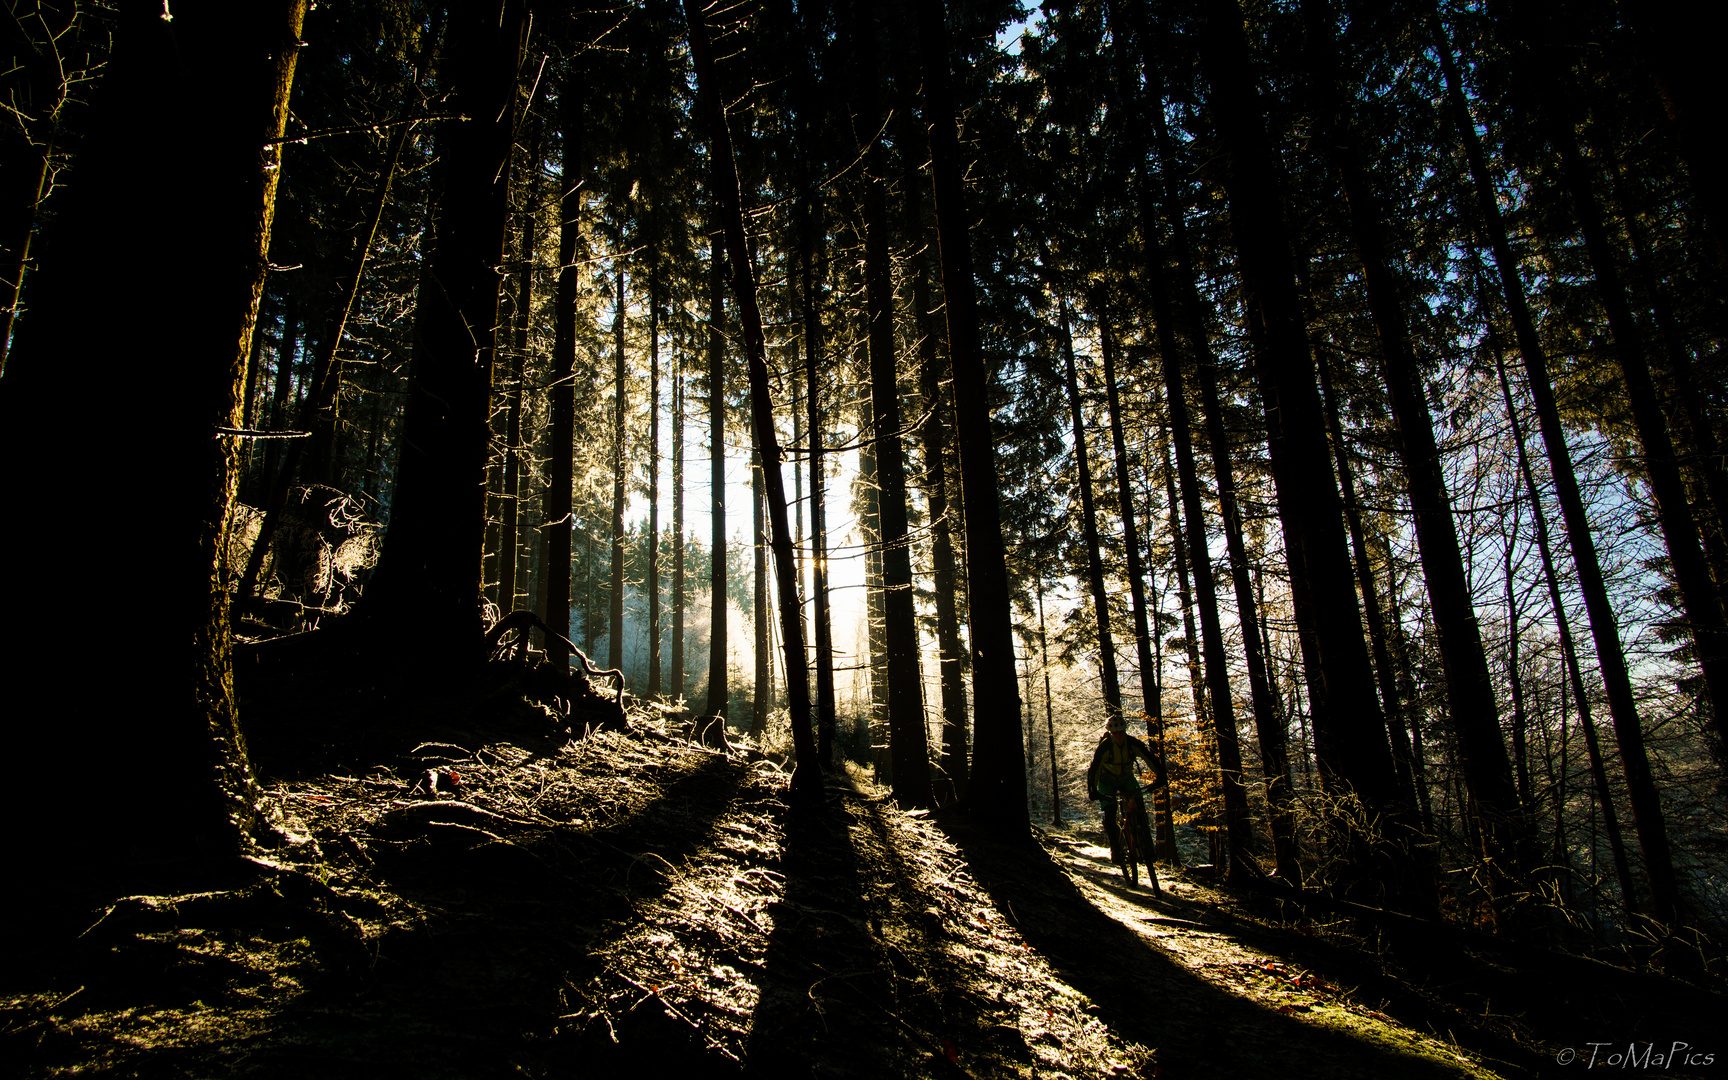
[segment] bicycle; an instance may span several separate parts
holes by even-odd
[[[1116,793],[1118,830],[1123,854],[1122,870],[1130,888],[1138,887],[1139,865],[1141,861],[1140,834],[1135,815],[1139,808],[1140,798],[1134,792],[1120,791]],[[1150,889],[1156,894],[1162,893],[1150,853],[1146,853],[1144,863]]]

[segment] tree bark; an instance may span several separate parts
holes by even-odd
[[[549,452],[542,515],[543,560],[541,586],[544,622],[560,635],[569,638],[570,583],[573,554],[573,517],[576,321],[582,274],[579,264],[583,182],[589,172],[582,155],[584,85],[577,64],[568,61],[560,90],[559,119],[562,141],[562,190],[559,205],[559,266],[554,303],[554,340],[551,375]],[[556,673],[568,669],[569,650],[553,635],[543,642],[547,661]],[[583,631],[586,639],[593,632],[587,594],[583,606]]]
[[[894,345],[894,305],[888,236],[887,188],[881,142],[877,139],[865,156],[865,269],[869,359],[883,593],[881,601],[894,798],[903,809],[933,807],[911,559],[897,361]]]
[[[828,597],[825,492],[824,422],[821,401],[821,365],[822,324],[817,282],[826,279],[826,247],[819,225],[821,209],[812,197],[805,202],[801,249],[803,281],[803,308],[807,399],[811,512],[810,520],[813,616],[815,647],[814,655],[816,694],[817,759],[824,770],[835,767],[836,719],[831,616]],[[822,244],[822,255],[814,257],[812,248]]]
[[[528,350],[528,332],[532,318],[533,286],[538,204],[540,187],[541,125],[536,121],[529,156],[530,169],[519,253],[520,263],[514,327],[515,336],[510,380],[507,390],[507,415],[504,454],[503,494],[500,503],[500,542],[498,546],[499,606],[504,615],[516,609],[521,524],[520,509],[521,471],[521,425],[524,399],[523,382]],[[564,138],[572,138],[567,130]]]
[[[934,329],[928,324],[932,306],[927,256],[917,256],[912,273],[914,314],[919,329],[921,390],[927,412],[922,434],[926,497],[932,535],[932,587],[935,603],[942,719],[942,738],[939,765],[945,791],[938,794],[938,802],[952,802],[964,796],[968,775],[965,647],[959,630],[959,584],[951,535],[953,519],[959,516],[958,500],[949,493],[946,428],[946,395],[942,390],[944,368]],[[912,201],[916,186],[908,181],[908,202]]]
[[[673,453],[673,507],[672,620],[670,654],[670,692],[675,702],[682,703],[685,699],[685,611],[687,602],[686,583],[684,515],[685,482],[684,469],[684,443],[685,439],[683,353],[675,352],[672,401]]]
[[[1317,350],[1320,389],[1342,497],[1357,583],[1360,592],[1381,699],[1390,721],[1388,729],[1400,786],[1413,794],[1415,785],[1408,735],[1399,722],[1398,675],[1391,658],[1387,628],[1389,611],[1392,619],[1399,618],[1395,604],[1384,610],[1373,570],[1349,448],[1344,438],[1337,400],[1326,357]]]
[[[156,458],[158,482],[144,494],[115,490],[104,506],[127,524],[128,556],[160,570],[192,634],[189,653],[148,649],[104,661],[104,677],[154,709],[87,713],[73,724],[12,713],[7,752],[39,766],[17,771],[7,795],[12,806],[36,811],[7,841],[9,867],[21,883],[0,900],[10,923],[14,908],[61,908],[89,901],[84,885],[116,877],[123,865],[233,858],[263,826],[236,702],[228,606],[227,529],[236,491],[245,376],[266,276],[285,126],[306,4],[293,0],[235,7],[186,0],[170,25],[146,5],[129,5],[116,14],[110,63],[95,90],[72,183],[32,280],[30,315],[19,320],[0,392],[0,473],[20,493],[40,484],[46,446],[78,476],[106,475],[147,448]],[[14,640],[7,668],[54,687],[90,684],[89,618],[113,607],[110,576],[52,573],[43,568],[42,530],[13,527],[0,531],[6,565],[39,569],[15,575],[9,595],[29,613],[32,632]],[[112,529],[57,532],[55,556],[83,568],[113,564]],[[138,329],[148,326],[173,343],[173,361],[157,371],[149,409],[138,407]],[[77,372],[78,438],[65,437],[67,373]],[[149,253],[149,267],[119,275],[116,251]],[[66,770],[50,762],[77,765],[79,792],[69,798]]]
[[[1242,13],[1235,0],[1207,0],[1197,43],[1228,165],[1225,182],[1269,439],[1270,458],[1292,582],[1304,584],[1308,598],[1297,601],[1297,620],[1310,640],[1311,696],[1335,736],[1323,743],[1322,768],[1391,827],[1370,837],[1353,822],[1341,822],[1359,887],[1385,887],[1394,906],[1427,908],[1427,890],[1416,878],[1406,800],[1400,798],[1385,725],[1362,632],[1342,526],[1341,504],[1327,459],[1326,440],[1291,255],[1276,186],[1277,164],[1249,60]],[[1391,872],[1369,870],[1369,850],[1376,849],[1390,861]]]
[[[614,350],[614,389],[612,445],[613,498],[612,502],[610,560],[611,577],[608,623],[608,667],[622,670],[625,629],[625,569],[627,472],[629,456],[626,449],[628,400],[625,344],[626,294],[622,253],[613,256],[616,287],[613,326]]]
[[[727,718],[729,710],[728,631],[728,582],[726,570],[725,430],[724,315],[722,292],[725,279],[725,241],[717,220],[711,223],[710,242],[707,353],[707,390],[710,418],[710,639],[708,684],[699,716]],[[717,188],[720,165],[710,162]],[[716,219],[721,215],[717,204],[710,209]]]
[[[1552,121],[1545,126],[1561,160],[1562,178],[1576,214],[1612,338],[1612,349],[1622,373],[1630,409],[1641,447],[1645,478],[1655,499],[1658,519],[1698,664],[1710,697],[1716,737],[1728,747],[1728,631],[1721,600],[1705,554],[1667,422],[1650,369],[1642,325],[1634,315],[1628,292],[1622,280],[1591,178],[1571,125]]]
[[[649,273],[650,434],[648,455],[649,473],[646,589],[648,604],[647,625],[649,669],[647,692],[651,698],[658,698],[662,691],[660,623],[661,614],[659,568],[660,558],[659,505],[660,404],[658,263],[651,261]]]
[[[984,359],[981,350],[956,117],[950,81],[945,3],[920,3],[919,45],[925,89],[925,119],[930,131],[931,173],[947,316],[966,529],[975,729],[972,771],[966,804],[974,815],[1010,837],[1024,838],[1029,824],[1021,731],[1022,713],[1015,675],[1011,600],[1002,531]]]
[[[1160,168],[1163,216],[1171,231],[1177,287],[1170,281],[1153,202],[1152,185],[1141,175],[1141,218],[1147,245],[1146,256],[1160,352],[1167,357],[1179,355],[1175,323],[1181,323],[1188,352],[1192,355],[1229,557],[1248,676],[1267,789],[1277,873],[1295,885],[1301,882],[1289,766],[1288,733],[1278,711],[1258,633],[1260,605],[1256,602],[1236,497],[1234,475],[1217,384],[1217,361],[1208,338],[1208,308],[1201,297],[1185,223],[1186,206],[1178,191],[1174,151],[1165,120],[1161,82],[1147,52],[1142,53],[1149,79],[1146,110],[1150,114]],[[1184,292],[1179,302],[1173,294],[1179,286]]]
[[[1153,659],[1148,611],[1146,605],[1143,558],[1124,432],[1115,358],[1116,342],[1108,319],[1108,307],[1101,292],[1094,302],[1098,320],[1102,361],[1118,498],[1118,512],[1122,527],[1132,614],[1134,620],[1136,661],[1140,678],[1142,707],[1149,736],[1157,729],[1161,713],[1159,674]]]
[[[784,484],[780,468],[781,453],[774,427],[765,356],[765,342],[757,299],[730,137],[709,54],[708,32],[697,0],[683,0],[702,109],[708,124],[718,200],[724,222],[732,267],[732,282],[740,311],[749,372],[753,428],[762,458],[779,597],[788,684],[788,703],[796,760],[790,794],[801,802],[820,800],[822,790],[810,720],[810,706],[807,667],[799,609],[796,561],[789,534]]]
[[[751,460],[752,527],[751,544],[753,559],[753,618],[755,665],[750,732],[759,745],[766,732],[770,701],[770,639],[768,602],[767,563],[768,540],[764,520],[764,503],[761,459],[759,451],[753,450]]]
[[[432,668],[457,655],[471,656],[479,635],[482,556],[485,524],[484,482],[489,445],[490,400],[503,246],[508,211],[508,161],[514,133],[516,80],[529,28],[525,0],[471,0],[451,10],[444,73],[452,92],[451,111],[474,120],[440,122],[438,158],[433,166],[434,203],[415,321],[418,339],[390,526],[379,566],[362,606],[371,620],[416,628],[407,655]]]
[[[1065,297],[1057,292],[1058,322],[1077,476],[1076,488],[1079,496],[1082,521],[1082,544],[1085,550],[1087,580],[1092,603],[1101,681],[1107,719],[1121,718],[1124,714],[1109,615],[1109,599],[1104,582],[1090,464],[1073,350],[1069,311]]]

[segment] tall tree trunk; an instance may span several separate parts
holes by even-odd
[[[875,441],[873,437],[860,439],[857,473],[854,483],[854,507],[864,548],[865,634],[868,653],[867,687],[870,706],[868,725],[875,782],[891,786],[893,776],[891,737],[888,714],[884,600],[880,516],[880,488],[877,478]],[[865,394],[858,398],[858,431],[874,433],[874,396]]]
[[[1249,61],[1242,12],[1235,0],[1207,0],[1197,43],[1227,161],[1225,183],[1268,434],[1272,470],[1292,580],[1307,594],[1297,602],[1297,620],[1311,644],[1311,701],[1332,732],[1321,764],[1334,781],[1361,799],[1369,813],[1383,816],[1389,826],[1371,837],[1349,822],[1342,822],[1357,880],[1362,887],[1384,886],[1396,906],[1426,908],[1430,902],[1414,866],[1410,815],[1399,793],[1383,713],[1378,702],[1351,576],[1338,491],[1332,480],[1314,374],[1276,182],[1277,164]],[[1369,881],[1369,851],[1376,848],[1390,861],[1391,873],[1379,869]]]
[[[659,283],[657,262],[651,262],[649,283],[650,423],[649,452],[648,535],[646,540],[648,609],[647,622],[649,669],[647,693],[656,699],[662,692],[660,621],[661,613],[659,572],[661,539],[659,528],[659,457],[660,453],[659,354]]]
[[[946,396],[943,390],[945,368],[933,319],[932,275],[936,272],[928,245],[919,245],[906,274],[911,290],[912,321],[917,341],[919,389],[926,416],[919,432],[923,462],[923,484],[930,534],[932,591],[936,611],[937,679],[941,701],[941,739],[934,793],[937,802],[946,806],[964,795],[968,770],[964,643],[960,636],[958,584],[952,538],[953,520],[959,517],[958,500],[949,495]],[[902,182],[904,236],[912,243],[929,235],[925,213],[927,196],[919,182],[914,155],[905,154]],[[901,138],[916,146],[921,133],[916,130],[914,106],[909,95],[902,102]]]
[[[1655,269],[1644,228],[1633,211],[1611,137],[1605,134],[1594,145],[1594,152],[1605,160],[1612,182],[1613,197],[1633,252],[1634,280],[1642,282],[1642,290],[1662,347],[1658,355],[1664,369],[1657,373],[1666,384],[1671,430],[1681,459],[1698,476],[1707,496],[1709,511],[1701,515],[1704,546],[1710,555],[1719,590],[1728,577],[1728,465],[1705,408],[1709,400],[1708,387],[1701,385],[1679,336],[1679,323]],[[1598,120],[1592,127],[1604,126]]]
[[[802,409],[804,392],[801,375],[802,366],[796,342],[788,348],[787,367],[790,371],[791,392],[792,446],[796,449],[792,462],[793,488],[793,528],[792,537],[797,556],[800,594],[804,595],[807,556],[804,514],[804,477],[807,458],[804,423],[807,410]]]
[[[1503,581],[1508,615],[1506,673],[1512,701],[1512,760],[1517,794],[1523,814],[1533,815],[1528,748],[1528,729],[1529,719],[1520,664],[1520,610],[1516,590],[1516,559],[1518,515],[1516,505],[1511,521],[1506,523],[1503,552]]]
[[[687,601],[686,586],[684,515],[685,482],[684,473],[684,452],[685,446],[683,354],[681,350],[675,353],[672,397],[673,493],[672,619],[670,653],[670,694],[675,702],[683,702],[685,698],[685,610]]]
[[[115,650],[104,674],[155,707],[140,715],[89,713],[76,723],[57,724],[12,708],[7,726],[9,759],[74,763],[84,790],[69,798],[62,768],[19,769],[7,798],[42,811],[8,838],[8,869],[26,883],[0,898],[10,925],[35,926],[11,910],[62,907],[91,880],[114,876],[120,864],[206,858],[225,861],[241,853],[263,825],[235,696],[225,553],[236,490],[245,375],[267,273],[284,131],[306,4],[296,0],[233,7],[191,0],[176,5],[172,27],[147,5],[125,6],[113,19],[113,50],[92,98],[72,184],[59,210],[55,242],[32,269],[30,314],[19,320],[0,389],[0,468],[10,491],[29,491],[42,480],[46,451],[79,476],[112,476],[117,462],[149,461],[155,484],[111,485],[104,505],[127,524],[128,553],[164,574],[172,604],[192,633],[191,649]],[[21,634],[9,643],[8,670],[55,687],[89,684],[88,620],[113,606],[110,575],[49,572],[42,558],[43,531],[15,524],[0,532],[6,565],[43,570],[13,575],[8,594],[45,634]],[[56,531],[56,556],[84,568],[113,564],[112,528]],[[160,332],[174,351],[154,378],[149,408],[139,408],[139,328]],[[67,375],[77,371],[78,437],[66,438]],[[116,267],[119,252],[148,253],[148,269]],[[34,162],[7,158],[4,168],[34,169]]]
[[[728,646],[728,611],[726,562],[725,439],[724,317],[722,293],[725,277],[725,242],[718,220],[710,224],[710,241],[707,355],[707,390],[710,418],[710,642],[707,689],[698,716],[728,718],[729,705]],[[710,162],[717,182],[720,165]],[[710,208],[716,219],[721,215],[718,204]]]
[[[1669,429],[1649,366],[1643,327],[1633,313],[1629,294],[1619,274],[1615,254],[1572,123],[1549,122],[1545,128],[1561,159],[1562,178],[1577,218],[1610,330],[1613,351],[1622,373],[1628,401],[1641,446],[1645,478],[1656,501],[1658,520],[1680,596],[1680,605],[1693,640],[1693,652],[1710,696],[1717,738],[1728,746],[1728,631],[1720,596],[1705,554]]]
[[[945,3],[920,3],[919,44],[925,92],[925,119],[930,129],[931,169],[954,384],[957,439],[960,453],[966,533],[975,727],[972,772],[966,801],[972,813],[1009,837],[1023,838],[1029,823],[1021,732],[1022,712],[1014,673],[1012,606],[1000,518],[1000,504],[972,266],[955,109],[950,82]]]
[[[1252,588],[1216,374],[1218,364],[1208,339],[1209,309],[1200,295],[1185,223],[1186,208],[1177,186],[1178,170],[1165,119],[1162,90],[1155,69],[1146,68],[1151,78],[1145,95],[1160,164],[1163,217],[1172,234],[1176,285],[1171,282],[1159,237],[1152,185],[1141,175],[1141,216],[1148,249],[1146,253],[1160,354],[1179,356],[1175,325],[1179,322],[1185,333],[1183,341],[1193,358],[1227,545],[1260,748],[1272,828],[1277,873],[1295,885],[1301,882],[1289,768],[1287,731],[1276,704],[1258,634],[1260,608]],[[1178,287],[1184,291],[1180,301],[1173,295]]]
[[[1262,605],[1255,594],[1236,495],[1234,473],[1215,372],[1215,360],[1208,346],[1195,350],[1200,398],[1229,558],[1262,762],[1278,876],[1295,885],[1302,884],[1294,816],[1294,794],[1291,786],[1287,729],[1278,709],[1266,668],[1267,653],[1262,643]]]
[[[965,648],[959,629],[959,586],[952,540],[952,521],[959,516],[958,500],[951,495],[948,480],[946,427],[947,421],[946,396],[942,389],[944,366],[928,316],[932,310],[928,259],[920,255],[913,266],[913,306],[920,334],[920,372],[922,396],[928,413],[922,432],[926,498],[932,534],[932,586],[936,610],[938,678],[942,705],[942,734],[940,768],[946,790],[938,801],[951,802],[964,796],[968,777]],[[908,201],[915,185],[908,183]]]
[[[1082,520],[1082,543],[1086,553],[1086,571],[1097,637],[1100,674],[1107,718],[1114,719],[1124,716],[1111,626],[1108,593],[1104,582],[1090,464],[1073,350],[1069,311],[1065,297],[1058,292],[1058,323],[1077,474],[1076,486],[1080,500]]]
[[[1038,606],[1039,626],[1038,632],[1041,664],[1043,674],[1047,737],[1051,770],[1052,824],[1058,828],[1062,826],[1060,787],[1060,774],[1054,728],[1053,707],[1044,606],[1044,592],[1042,575],[1035,575],[1034,581]]]
[[[1196,631],[1188,549],[1180,522],[1180,498],[1176,487],[1175,469],[1166,446],[1162,452],[1168,514],[1168,528],[1171,536],[1173,561],[1178,583],[1178,603],[1181,610],[1184,635],[1185,660],[1188,673],[1196,735],[1203,731],[1210,712],[1199,644],[1200,636]],[[1169,855],[1160,852],[1160,858],[1179,863],[1172,832]]]
[[[805,202],[800,251],[801,257],[807,400],[811,513],[810,519],[815,681],[815,702],[818,760],[824,770],[835,766],[836,719],[831,615],[828,596],[825,491],[824,423],[821,402],[822,383],[821,372],[822,323],[817,283],[827,277],[826,245],[819,226],[820,208],[813,197]],[[821,245],[820,257],[811,251]]]
[[[489,445],[490,398],[503,248],[508,214],[508,164],[514,133],[516,81],[529,28],[524,0],[473,0],[451,11],[443,74],[452,92],[451,113],[479,119],[442,122],[433,176],[434,202],[417,309],[417,350],[403,433],[403,448],[384,551],[364,603],[370,618],[416,629],[410,655],[430,667],[451,655],[469,656],[480,629],[481,572],[485,522],[484,483]]]
[[[1395,604],[1383,609],[1368,546],[1349,448],[1345,441],[1329,365],[1323,351],[1316,349],[1319,382],[1343,503],[1357,583],[1360,592],[1381,699],[1390,721],[1388,725],[1394,761],[1401,787],[1414,793],[1414,779],[1408,735],[1399,722],[1398,676],[1391,659],[1386,628],[1388,612],[1395,620],[1398,616]]]
[[[866,299],[874,445],[881,544],[883,634],[894,798],[902,808],[927,808],[933,806],[911,558],[897,360],[894,347],[894,304],[888,234],[887,187],[881,143],[878,139],[866,156],[867,185],[864,202]]]
[[[758,451],[753,450],[751,460],[752,527],[751,542],[753,557],[753,618],[755,666],[750,734],[759,744],[766,732],[770,701],[770,641],[768,601],[767,562],[768,541],[764,521],[764,504],[761,459]]]
[[[556,673],[567,670],[571,654],[557,636],[570,637],[574,462],[576,321],[582,273],[579,264],[583,177],[588,174],[582,146],[584,85],[577,63],[567,62],[560,90],[559,120],[562,141],[561,196],[559,203],[559,267],[554,300],[554,340],[550,386],[550,424],[546,488],[542,497],[542,561],[540,595],[544,597],[542,619],[557,633],[543,641],[547,661]],[[593,623],[589,609],[590,588],[584,588],[583,633],[590,646]],[[589,584],[589,573],[583,573],[584,586]]]
[[[1673,926],[1680,917],[1680,898],[1662,808],[1650,766],[1614,612],[1611,606],[1583,500],[1560,419],[1547,364],[1500,213],[1497,198],[1445,33],[1436,16],[1430,20],[1445,80],[1449,112],[1471,174],[1480,227],[1492,251],[1548,458],[1584,599],[1627,780],[1634,820],[1650,881],[1655,917]]]
[[[1168,425],[1175,452],[1188,552],[1197,594],[1211,721],[1217,745],[1225,836],[1229,854],[1229,874],[1234,878],[1243,873],[1252,842],[1236,726],[1235,712],[1209,549],[1210,542],[1205,529],[1200,488],[1194,460],[1192,432],[1178,352],[1161,349]]]
[[[608,625],[608,667],[622,670],[625,629],[625,549],[627,533],[625,519],[628,462],[626,421],[628,408],[625,342],[626,294],[622,253],[614,256],[616,288],[613,327],[614,349],[614,389],[612,447],[613,496],[611,518],[611,577]]]
[[[521,426],[524,399],[523,382],[528,350],[528,333],[532,319],[533,277],[541,167],[541,125],[536,121],[529,156],[529,171],[519,253],[520,263],[514,325],[514,344],[511,375],[507,390],[507,414],[504,456],[503,494],[500,503],[500,542],[498,546],[499,603],[502,613],[507,614],[517,608],[519,550],[520,546]]]
[[[784,484],[780,467],[781,453],[774,427],[765,356],[765,344],[729,132],[713,71],[706,28],[697,0],[683,0],[702,108],[709,126],[718,200],[723,214],[732,267],[732,281],[740,311],[749,372],[753,427],[763,464],[788,679],[788,704],[797,764],[791,781],[791,794],[797,801],[819,801],[822,791],[810,721],[808,674],[799,609],[796,564],[788,527]]]
[[[1142,707],[1149,736],[1157,730],[1161,713],[1159,674],[1153,659],[1150,627],[1145,592],[1143,558],[1124,432],[1115,360],[1116,342],[1109,322],[1108,306],[1101,290],[1093,302],[1100,328],[1100,344],[1118,498],[1118,510],[1126,553],[1126,566],[1135,631],[1136,660],[1141,684]]]
[[[1484,818],[1486,850],[1495,867],[1517,877],[1532,861],[1524,819],[1499,725],[1493,685],[1472,603],[1450,497],[1408,329],[1408,323],[1382,231],[1384,213],[1364,163],[1348,106],[1334,81],[1338,65],[1329,12],[1320,0],[1303,0],[1312,78],[1321,95],[1320,126],[1347,202],[1353,239],[1363,270],[1371,311],[1383,357],[1383,364],[1446,683],[1449,709],[1469,789]],[[1519,889],[1517,884],[1503,883],[1496,892]],[[1375,635],[1378,647],[1384,649],[1384,632]],[[1403,730],[1394,718],[1393,732]]]

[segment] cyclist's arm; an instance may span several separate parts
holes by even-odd
[[[1163,766],[1152,754],[1147,746],[1136,738],[1135,747],[1138,754],[1146,763],[1153,773],[1155,784],[1162,786],[1165,781],[1165,771]]]

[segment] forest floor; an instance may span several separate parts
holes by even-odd
[[[723,754],[688,741],[656,711],[633,712],[630,729],[568,742],[542,708],[493,692],[401,703],[403,726],[352,739],[351,711],[278,696],[248,713],[266,804],[284,841],[277,849],[196,880],[67,909],[57,926],[6,927],[0,981],[0,1075],[556,1077],[677,1073],[833,1077],[1510,1077],[1590,1071],[1586,1058],[1686,1041],[1692,1064],[1643,1061],[1643,1075],[1708,1076],[1723,1070],[1720,994],[1585,962],[1509,964],[1489,955],[1450,965],[1445,979],[1400,975],[1346,924],[1322,925],[1269,899],[1166,871],[1163,894],[1126,887],[1096,832],[1036,832],[1037,842],[1007,843],[952,815],[903,812],[859,773],[831,777],[819,808],[788,809],[781,766],[753,752]]]

